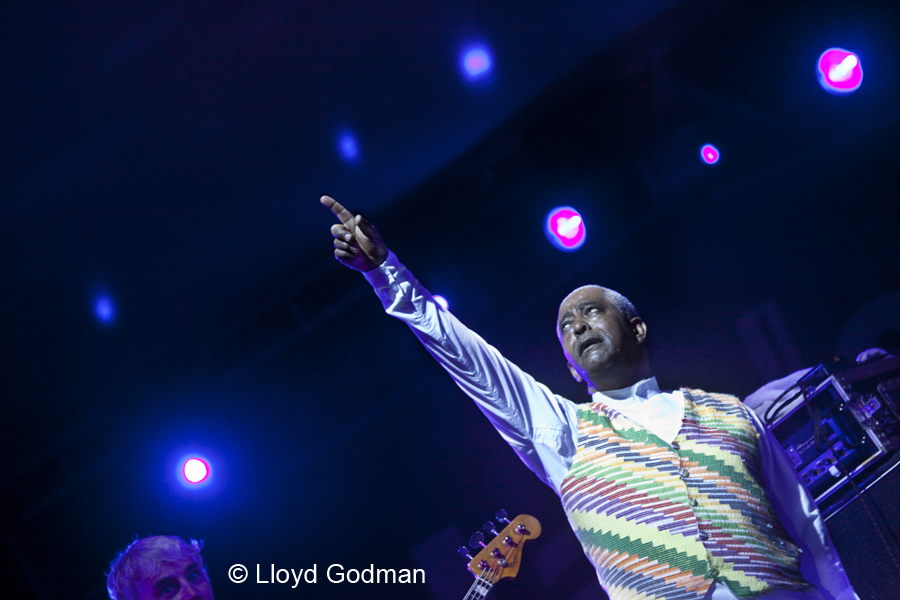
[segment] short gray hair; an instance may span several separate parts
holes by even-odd
[[[624,317],[629,321],[634,318],[639,317],[639,315],[633,303],[626,297],[617,291],[607,288],[603,288],[610,299]]]
[[[203,564],[200,555],[203,542],[193,539],[186,541],[176,536],[152,536],[135,540],[111,562],[107,582],[107,588],[110,600],[135,600],[137,596],[137,585],[139,581],[157,576],[161,562],[176,562],[185,558],[192,558],[199,564]]]

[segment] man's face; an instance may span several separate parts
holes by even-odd
[[[213,600],[213,594],[209,580],[202,566],[202,559],[195,561],[191,556],[174,562],[161,562],[159,571],[153,579],[145,579],[138,582],[138,589],[137,600]]]
[[[604,289],[596,286],[589,286],[573,291],[562,303],[558,317],[557,332],[570,368],[577,379],[585,381],[595,389],[614,389],[622,378],[634,370],[638,360],[637,348],[643,340],[643,333],[639,336],[634,323],[629,323],[615,305],[610,302]],[[639,318],[634,320],[641,323]]]

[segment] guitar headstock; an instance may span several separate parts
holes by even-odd
[[[523,545],[527,541],[538,537],[541,532],[541,526],[538,520],[532,516],[523,514],[508,522],[505,528],[500,532],[487,544],[469,561],[468,568],[471,573],[481,579],[488,579],[492,585],[501,579],[513,578],[517,575],[521,562]],[[479,539],[475,543],[481,543]]]

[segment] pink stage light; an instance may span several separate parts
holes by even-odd
[[[545,220],[545,233],[549,241],[557,248],[564,251],[574,251],[583,246],[586,236],[584,223],[581,214],[572,207],[564,206],[552,209],[548,214]]]
[[[209,463],[200,458],[192,457],[185,461],[182,468],[182,474],[185,480],[191,484],[199,484],[204,482],[209,478],[211,471]]]
[[[463,68],[466,78],[470,80],[477,80],[489,74],[492,68],[492,61],[489,53],[482,47],[476,47],[468,50],[464,53],[463,60]]]
[[[858,56],[851,52],[842,48],[829,48],[820,55],[816,65],[817,77],[820,84],[827,92],[837,95],[847,95],[853,93],[860,87],[863,77],[863,73]]]
[[[719,150],[714,146],[710,144],[706,144],[701,147],[700,151],[700,155],[703,161],[707,164],[715,164],[719,161],[720,155]]]

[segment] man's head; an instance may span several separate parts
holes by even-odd
[[[645,344],[647,329],[631,302],[618,292],[600,286],[590,285],[577,288],[565,298],[560,306],[557,324],[557,334],[568,362],[568,367],[575,381],[587,383],[589,392],[617,389],[629,386],[651,375]]]
[[[196,540],[185,541],[180,538],[171,536],[154,536],[137,540],[130,545],[111,562],[107,585],[110,600],[213,600],[213,593],[200,554],[202,544]]]

